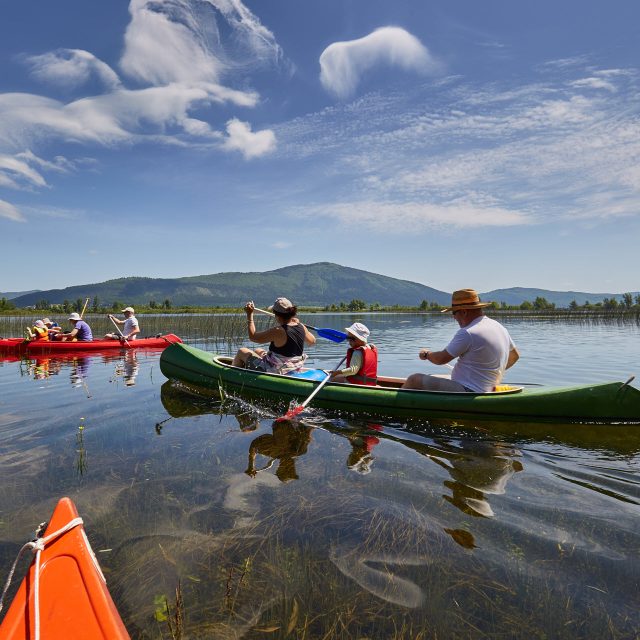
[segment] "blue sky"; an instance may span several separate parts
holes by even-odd
[[[127,276],[174,277],[231,271],[262,271],[294,264],[328,261],[423,283],[445,291],[471,286],[481,291],[513,286],[615,293],[639,290],[640,186],[640,3],[617,0],[510,2],[494,0],[322,0],[220,0],[36,1],[4,4],[0,32],[0,233],[2,240],[0,291],[55,288]]]

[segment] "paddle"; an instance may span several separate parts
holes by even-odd
[[[307,327],[315,332],[320,336],[327,339],[337,343],[340,343],[347,339],[347,334],[343,332],[334,329],[328,328],[317,328],[307,324],[303,323]],[[275,314],[269,311],[254,307],[255,311],[261,312],[261,313],[269,315],[274,316]]]
[[[121,331],[118,325],[115,321],[110,315],[109,317],[112,322],[116,328],[122,339],[127,346],[127,347],[131,348],[131,346]]]
[[[89,302],[90,298],[87,298],[84,305],[81,313],[80,314],[80,318],[82,319],[86,310],[87,306]]]
[[[329,380],[331,376],[328,374],[326,378],[322,381],[303,403],[288,410],[286,414],[276,419],[275,422],[278,422],[290,420],[294,418],[304,411],[313,398],[314,398]],[[346,358],[346,354],[334,369],[338,370]]]

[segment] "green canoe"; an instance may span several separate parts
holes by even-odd
[[[614,382],[568,387],[516,388],[510,391],[487,393],[464,393],[438,392],[400,389],[403,378],[380,377],[376,387],[334,383],[327,383],[313,401],[314,406],[377,415],[419,418],[450,417],[458,418],[469,417],[514,420],[527,420],[597,422],[627,422],[640,423],[640,391],[626,383]],[[223,389],[228,393],[239,393],[249,397],[282,400],[304,400],[314,389],[318,381],[293,376],[253,371],[231,366],[231,358],[217,355],[188,345],[178,343],[168,346],[161,355],[160,366],[162,372],[167,378],[215,390]]]

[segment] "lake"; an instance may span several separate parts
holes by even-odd
[[[286,406],[254,405],[242,399],[199,396],[166,380],[159,370],[159,351],[140,351],[63,357],[0,358],[0,581],[4,579],[20,547],[49,515],[61,495],[75,501],[119,612],[133,638],[172,638],[166,615],[174,616],[177,588],[184,603],[184,638],[511,638],[637,638],[640,625],[640,426],[382,420],[313,409],[298,425],[273,423]],[[626,379],[640,370],[640,327],[635,319],[506,318],[502,318],[522,354],[506,381],[536,384],[567,384]],[[357,319],[366,323],[381,354],[380,373],[393,375],[441,370],[416,358],[420,347],[443,348],[457,327],[451,316],[408,314],[315,314],[302,317],[315,326],[342,329]],[[229,354],[246,341],[244,316],[140,316],[143,333],[174,332],[196,347]],[[346,347],[320,339],[309,352],[311,365],[334,368]],[[0,318],[0,335],[22,335],[26,318]],[[87,316],[96,337],[110,330],[105,316]]]

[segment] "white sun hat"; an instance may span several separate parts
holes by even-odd
[[[356,322],[346,328],[346,332],[357,338],[365,343],[367,343],[370,332],[368,328],[362,323]]]

